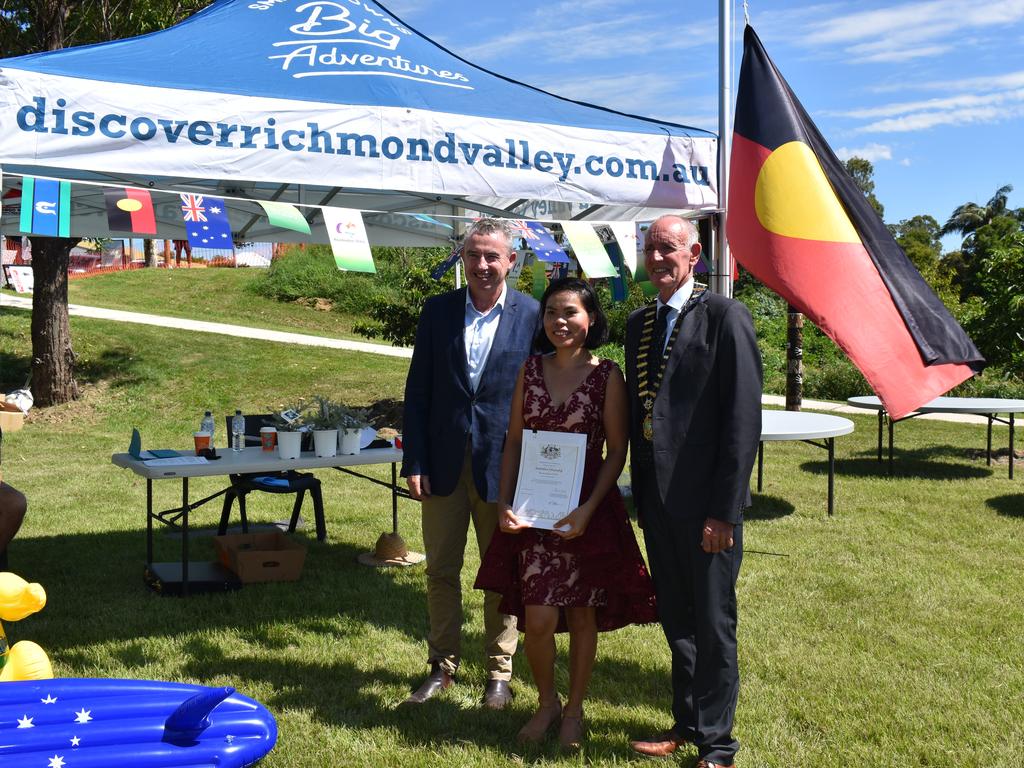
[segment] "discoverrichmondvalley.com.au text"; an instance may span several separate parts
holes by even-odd
[[[85,137],[98,134],[111,139],[121,139],[129,135],[139,141],[164,141],[171,145],[183,140],[194,145],[242,149],[263,149],[395,160],[460,164],[523,170],[532,169],[545,173],[557,171],[559,180],[564,182],[571,173],[709,186],[707,166],[675,164],[665,168],[651,160],[610,155],[592,155],[577,157],[576,153],[531,149],[528,139],[505,138],[501,145],[459,141],[453,131],[434,141],[421,138],[323,131],[316,122],[307,122],[304,128],[278,129],[276,118],[270,117],[261,125],[253,125],[193,120],[175,120],[111,113],[101,115],[85,110],[67,112],[65,99],[56,98],[54,108],[47,112],[46,97],[35,96],[32,105],[21,106],[17,114],[17,123],[21,131]]]

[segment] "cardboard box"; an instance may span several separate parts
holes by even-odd
[[[13,404],[7,403],[0,399],[0,428],[5,432],[13,432],[21,429],[24,421],[24,414]]]
[[[306,554],[306,547],[291,540],[283,532],[227,535],[214,537],[214,543],[221,563],[238,576],[241,582],[248,583],[271,581],[294,581],[300,578]]]

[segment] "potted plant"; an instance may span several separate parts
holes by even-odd
[[[302,439],[305,424],[303,413],[307,406],[303,402],[290,407],[283,407],[272,414],[274,425],[277,431],[277,444],[279,457],[283,459],[295,459],[300,458]]]
[[[362,429],[370,426],[367,410],[340,405],[338,414],[339,440],[339,452],[344,455],[358,454],[360,450],[360,436]]]
[[[332,457],[336,455],[339,447],[339,427],[346,411],[345,407],[320,395],[314,397],[315,405],[308,414],[306,420],[313,430],[314,450],[317,457]]]

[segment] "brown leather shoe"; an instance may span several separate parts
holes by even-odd
[[[511,703],[513,698],[513,694],[508,681],[491,679],[487,682],[482,701],[484,707],[495,710],[501,710]]]
[[[724,764],[701,759],[696,763],[695,768],[735,768],[735,763]]]
[[[412,693],[403,703],[408,704],[422,704],[440,692],[450,687],[454,683],[454,678],[440,667],[438,663],[433,663],[430,673],[417,690]]]
[[[637,753],[653,757],[662,757],[670,755],[681,746],[691,742],[673,730],[669,730],[644,739],[638,739],[630,742],[630,747]]]

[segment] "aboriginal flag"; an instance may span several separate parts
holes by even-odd
[[[113,231],[143,234],[157,234],[155,214],[151,196],[148,191],[131,188],[105,188],[104,193],[109,229]]]
[[[899,419],[982,370],[984,359],[901,249],[826,142],[770,59],[752,28],[747,25],[737,98],[728,200],[727,237],[737,259],[754,276],[802,312],[839,345],[865,377],[892,417]]]

